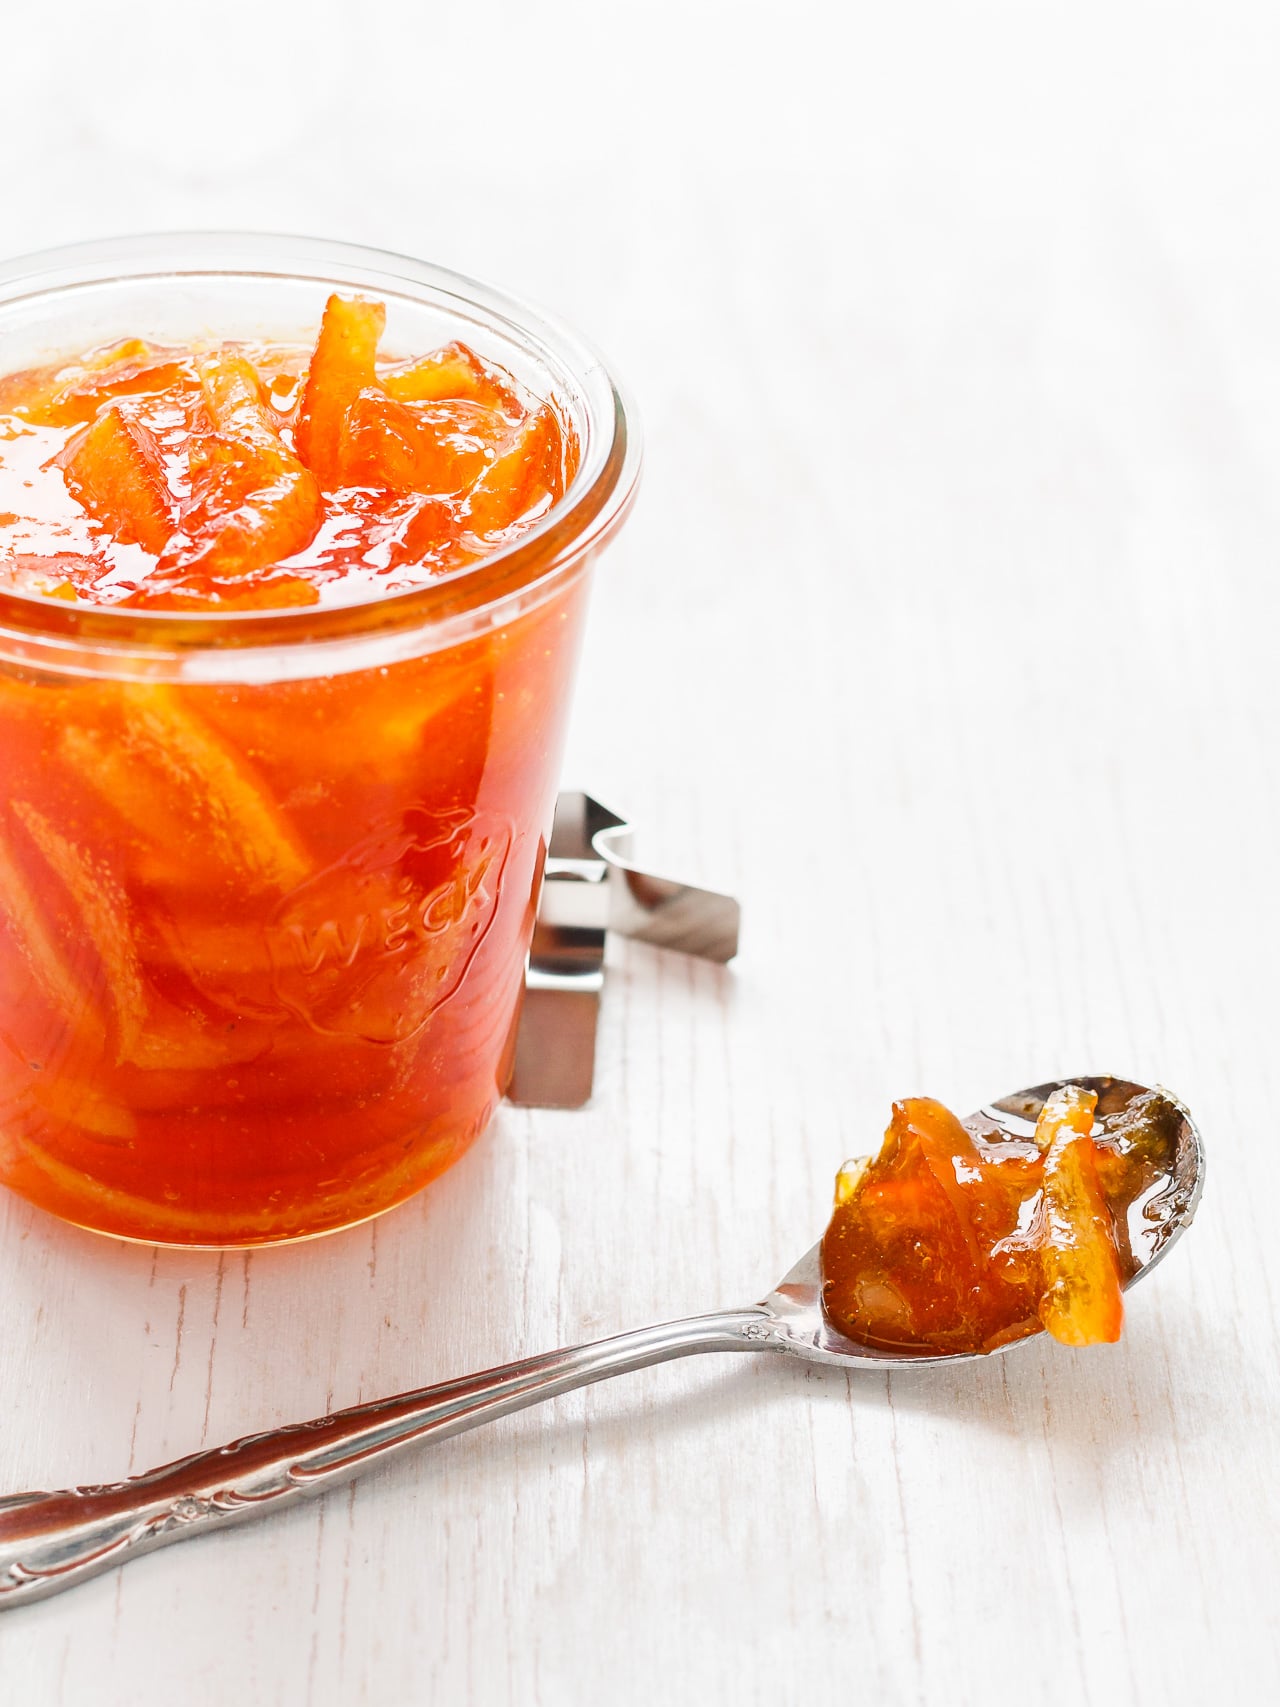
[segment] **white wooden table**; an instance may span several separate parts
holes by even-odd
[[[760,1361],[698,1360],[629,1377],[446,1445],[278,1520],[168,1551],[0,1622],[0,1700],[15,1707],[353,1707],[359,1703],[779,1702],[1169,1704],[1276,1699],[1278,1677],[1276,1132],[1280,362],[1278,22],[1274,5],[702,5],[455,6],[225,3],[216,31],[198,8],[8,6],[3,244],[10,251],[129,228],[234,223],[343,235],[432,256],[554,305],[608,348],[642,404],[650,453],[642,505],[600,579],[567,776],[635,815],[654,860],[742,895],[745,950],[731,972],[624,948],[613,955],[594,1105],[570,1116],[504,1110],[489,1137],[431,1192],[372,1227],[305,1247],[219,1257],[132,1249],[66,1229],[7,1197],[0,1204],[0,1488],[110,1479],[228,1437],[630,1324],[756,1297],[818,1232],[837,1163],[876,1142],[894,1095],[931,1091],[960,1109],[1059,1072],[1111,1070],[1171,1085],[1197,1112],[1210,1148],[1210,1186],[1193,1235],[1133,1302],[1121,1345],[1076,1355],[1049,1343],[953,1372],[848,1378]]]

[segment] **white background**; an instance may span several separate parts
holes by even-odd
[[[629,1377],[437,1449],[277,1521],[164,1552],[0,1623],[0,1699],[33,1707],[620,1703],[1188,1703],[1275,1698],[1278,1650],[1276,904],[1280,399],[1280,10],[1268,3],[861,4],[549,3],[116,5],[0,3],[0,243],[9,251],[140,228],[239,225],[358,239],[439,260],[551,305],[607,349],[641,404],[649,456],[640,508],[600,577],[567,774],[637,816],[654,859],[741,893],[745,952],[730,973],[630,950],[614,955],[594,1106],[565,1117],[504,1110],[489,1138],[434,1190],[369,1230],[253,1257],[148,1253],[67,1231],[10,1198],[0,1203],[0,1488],[110,1479],[201,1445],[614,1328],[756,1297],[819,1231],[837,1163],[875,1142],[894,1096],[930,1091],[961,1109],[1056,1073],[1111,1070],[1172,1085],[1198,1114],[1210,1148],[1210,1187],[1193,1235],[1133,1302],[1123,1343],[1080,1355],[1039,1343],[995,1363],[886,1379],[705,1359]]]

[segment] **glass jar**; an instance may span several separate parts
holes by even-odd
[[[147,1242],[225,1247],[297,1239],[353,1224],[401,1202],[454,1162],[485,1127],[506,1083],[591,565],[630,507],[640,464],[635,428],[605,367],[572,333],[490,289],[431,265],[350,246],[273,237],[206,234],[77,246],[0,266],[0,348],[10,372],[120,338],[311,340],[328,293],[356,291],[387,303],[386,351],[414,356],[457,337],[558,408],[581,453],[565,498],[510,547],[411,591],[341,607],[203,614],[127,610],[0,591],[0,1180],[33,1202],[84,1227]]]

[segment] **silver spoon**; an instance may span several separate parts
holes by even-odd
[[[0,1608],[15,1606],[62,1590],[161,1545],[266,1514],[346,1482],[366,1468],[427,1441],[443,1439],[578,1387],[666,1360],[702,1352],[773,1351],[810,1361],[849,1367],[919,1365],[960,1361],[991,1354],[917,1354],[868,1348],[837,1333],[823,1314],[818,1245],[813,1247],[761,1303],[658,1325],[544,1355],[232,1442],[116,1484],[0,1497]],[[1171,1184],[1131,1214],[1130,1233],[1138,1279],[1163,1257],[1193,1217],[1202,1191],[1203,1158],[1199,1135],[1185,1107],[1161,1091],[1175,1153]],[[1097,1119],[1103,1131],[1146,1088],[1127,1081],[1088,1077],[1037,1086],[987,1106],[964,1122],[975,1132],[1029,1138],[1043,1101],[1064,1084],[1077,1084],[1098,1093]]]

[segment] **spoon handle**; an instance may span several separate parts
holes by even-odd
[[[745,1310],[718,1312],[641,1329],[582,1346],[564,1349],[287,1427],[245,1437],[115,1484],[0,1497],[0,1609],[51,1595],[161,1545],[266,1514],[318,1494],[415,1445],[451,1436],[573,1389],[666,1360],[702,1352],[777,1348],[768,1311],[759,1305]]]

